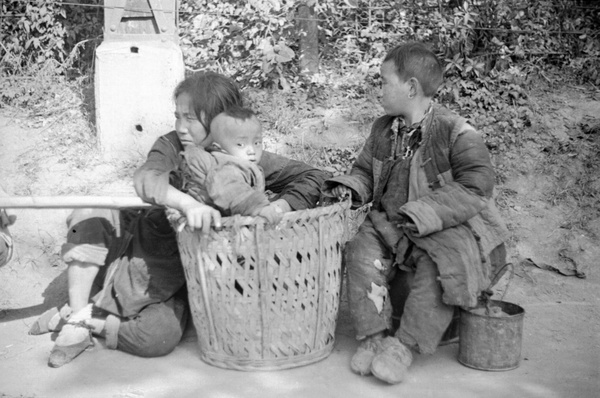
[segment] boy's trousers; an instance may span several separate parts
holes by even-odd
[[[347,243],[344,254],[345,265],[347,269],[348,283],[348,297],[352,320],[358,340],[379,332],[391,329],[392,311],[389,290],[389,284],[399,270],[394,262],[395,256],[383,241],[368,216],[354,238]],[[453,317],[454,307],[442,303],[442,291],[438,276],[437,266],[427,253],[413,245],[408,254],[402,268],[407,269],[405,286],[409,289],[406,295],[406,300],[396,335],[403,344],[422,353],[428,354],[434,352]]]

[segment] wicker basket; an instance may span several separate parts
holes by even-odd
[[[349,210],[347,201],[324,207],[287,213],[277,226],[266,224],[261,218],[236,216],[223,219],[224,228],[220,231],[213,230],[205,235],[198,231],[181,230],[178,234],[178,242],[187,280],[192,317],[197,331],[201,359],[210,364],[223,368],[243,370],[277,370],[305,365],[327,358],[333,347],[341,284],[341,257],[343,244],[353,235],[364,218],[367,209]]]

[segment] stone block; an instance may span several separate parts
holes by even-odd
[[[96,124],[99,144],[105,157],[123,159],[141,155],[146,156],[154,141],[160,136],[173,130],[175,125],[173,92],[177,84],[183,80],[185,71],[181,49],[176,43],[161,40],[147,41],[126,41],[104,42],[97,48],[95,56],[95,96]]]

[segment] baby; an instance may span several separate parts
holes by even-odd
[[[271,223],[277,223],[282,217],[281,211],[277,206],[271,205],[265,193],[265,180],[262,170],[258,164],[262,156],[262,127],[254,112],[246,108],[231,107],[215,117],[211,123],[209,136],[204,144],[186,146],[183,155],[184,161],[181,166],[183,182],[183,189],[196,199],[217,208],[225,217],[235,214],[263,217]]]

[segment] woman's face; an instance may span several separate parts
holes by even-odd
[[[190,95],[184,91],[176,99],[176,106],[175,115],[176,121],[175,126],[176,132],[184,148],[188,146],[204,146],[203,143],[206,143],[207,133],[203,125],[196,115],[193,106],[193,102]]]

